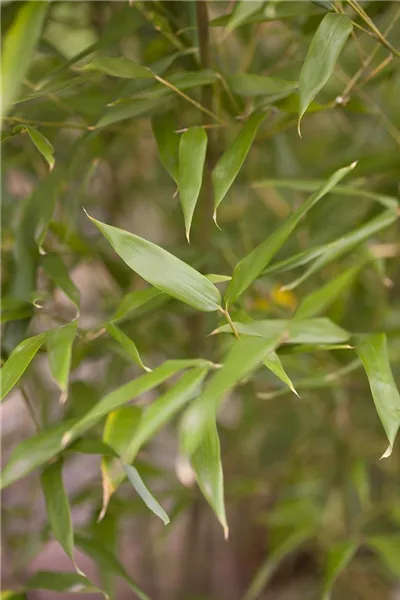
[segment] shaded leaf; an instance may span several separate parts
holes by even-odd
[[[387,535],[382,535],[372,536],[367,538],[367,543],[378,555],[387,568],[395,575],[399,577],[400,575],[400,535],[396,534],[391,534]]]
[[[300,133],[300,122],[308,106],[329,79],[333,72],[337,60],[352,30],[352,24],[350,20],[347,16],[329,12],[323,18],[315,34],[311,43],[300,74],[299,84],[300,100],[300,106],[298,128]]]
[[[260,96],[265,97],[271,102],[286,97],[299,87],[297,82],[287,81],[261,75],[245,73],[247,74],[238,74],[227,78],[228,83],[232,91],[236,94],[243,97],[256,97]]]
[[[115,339],[121,346],[130,358],[137,364],[147,372],[152,370],[144,365],[134,342],[118,327],[114,323],[109,323],[105,325],[106,332]]]
[[[134,62],[124,57],[97,56],[89,63],[84,66],[84,70],[97,71],[110,76],[122,78],[135,79],[152,79],[153,75],[150,69]]]
[[[357,549],[357,544],[350,541],[346,541],[337,544],[329,549],[325,568],[323,594],[322,596],[323,600],[328,600],[330,599],[333,586],[340,573],[345,569],[353,557]]]
[[[164,295],[159,290],[153,287],[150,287],[145,289],[132,292],[125,295],[122,299],[116,310],[116,311],[111,320],[113,322],[121,321],[130,313],[134,311],[153,299],[155,297]]]
[[[190,456],[195,452],[208,429],[210,421],[214,419],[215,413],[227,392],[231,389],[243,378],[258,366],[268,353],[278,345],[283,332],[283,328],[274,337],[267,340],[262,340],[252,337],[235,340],[222,366],[207,382],[201,395],[191,405],[186,411],[181,422],[180,431],[181,444],[185,454]]]
[[[173,120],[171,113],[163,113],[163,114],[156,116],[152,119],[152,127],[154,136],[156,141],[160,159],[164,167],[175,181],[178,181],[179,148],[180,136],[174,131],[174,127],[172,126]]]
[[[214,220],[216,220],[216,211],[235,179],[250,149],[258,129],[260,125],[265,118],[265,113],[252,115],[242,128],[237,137],[220,158],[213,170],[212,175],[212,179],[214,191]]]
[[[340,169],[333,174],[324,185],[305,202],[281,225],[262,243],[258,246],[248,255],[238,262],[234,270],[231,282],[229,284],[225,294],[225,299],[226,305],[230,304],[235,301],[262,272],[267,266],[271,259],[286,241],[301,219],[317,202],[332,190],[336,184],[357,165],[353,162],[350,166]]]
[[[226,519],[224,498],[223,473],[220,452],[220,445],[215,416],[214,419],[210,419],[205,432],[197,448],[191,457],[191,463],[193,467],[197,482],[204,496],[214,511],[223,528],[225,538],[228,538],[228,527]]]
[[[77,440],[71,445],[67,448],[66,452],[76,453],[91,454],[115,458],[119,458],[117,453],[110,445],[99,439],[93,438],[89,438],[85,437]]]
[[[35,128],[27,125],[23,125],[17,126],[12,131],[16,133],[26,131],[30,137],[33,143],[45,159],[47,162],[51,171],[54,167],[55,162],[54,155],[54,148],[47,138],[39,131]]]
[[[2,55],[1,92],[2,117],[8,113],[10,105],[17,99],[21,85],[34,55],[35,49],[40,37],[44,21],[48,7],[48,2],[27,2],[20,7],[12,24],[5,35],[3,42]]]
[[[157,516],[163,521],[164,525],[167,525],[169,522],[169,518],[167,514],[148,489],[145,485],[136,468],[130,465],[124,464],[123,468],[130,482],[138,494],[142,499],[148,508]]]
[[[232,31],[241,25],[245,23],[250,16],[254,13],[260,10],[264,4],[264,0],[253,0],[249,2],[248,0],[241,0],[236,3],[233,10],[226,27],[228,31]]]
[[[199,310],[206,311],[213,311],[219,309],[220,299],[220,293],[213,284],[197,271],[179,259],[160,247],[138,236],[112,226],[108,225],[89,217],[107,239],[124,262],[144,279],[162,291],[177,299],[182,301]]]
[[[48,253],[41,257],[41,265],[45,272],[64,293],[75,306],[77,311],[76,316],[78,318],[80,311],[79,312],[80,295],[79,291],[70,278],[68,270],[60,256],[60,255],[53,253]]]
[[[46,571],[39,571],[30,579],[26,585],[26,588],[30,590],[47,590],[62,593],[72,593],[85,594],[98,592],[107,597],[103,591],[96,587],[84,576],[77,573]]]
[[[376,333],[361,337],[356,346],[357,352],[362,362],[367,375],[376,409],[389,441],[389,446],[381,458],[385,458],[391,455],[396,435],[400,425],[400,395],[395,382],[390,365],[388,352],[386,335],[382,333]]]
[[[8,394],[18,381],[44,342],[45,337],[43,333],[23,340],[12,352],[3,366],[0,371],[0,388],[1,392],[0,401]]]
[[[201,187],[207,146],[207,135],[205,131],[202,127],[192,127],[182,134],[179,146],[179,155],[178,186],[180,199],[184,216],[186,237],[189,243],[191,223]]]
[[[51,374],[61,391],[60,402],[64,403],[67,399],[69,377],[71,368],[72,348],[77,332],[77,322],[75,321],[66,325],[50,331],[46,335],[46,345]]]
[[[166,103],[164,98],[147,98],[145,99],[134,99],[130,101],[122,102],[114,106],[110,106],[105,113],[96,124],[94,128],[100,128],[131,118],[149,114],[152,111]]]
[[[292,382],[286,373],[279,357],[275,351],[272,351],[264,358],[263,362],[267,368],[279,378],[282,382],[286,384],[295,395],[299,396],[294,387]]]

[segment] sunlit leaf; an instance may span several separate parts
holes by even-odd
[[[22,83],[34,55],[36,46],[39,40],[48,8],[48,2],[28,2],[21,5],[15,19],[4,37],[2,52],[1,96],[2,116],[6,115],[12,102],[17,98]]]
[[[260,125],[265,118],[265,113],[253,115],[244,125],[236,138],[220,158],[213,170],[212,175],[212,179],[214,191],[214,220],[216,220],[216,211],[231,186],[244,162]]]
[[[136,235],[112,226],[108,225],[89,217],[107,239],[117,253],[126,263],[131,268],[147,281],[162,291],[177,299],[182,301],[199,310],[206,311],[214,311],[218,309],[221,301],[219,292],[213,284],[197,271],[179,259],[160,247]]]
[[[0,388],[1,392],[0,399],[1,400],[8,394],[18,381],[44,342],[45,337],[43,333],[23,340],[12,352],[3,366],[0,371]]]
[[[192,127],[182,134],[180,141],[179,149],[178,189],[184,217],[186,237],[189,243],[191,223],[202,183],[203,172],[206,155],[207,143],[207,135],[205,131],[202,127]]]
[[[190,456],[195,452],[208,429],[209,423],[215,416],[215,412],[220,405],[226,393],[231,389],[243,378],[256,368],[262,361],[279,343],[283,330],[282,328],[274,337],[262,340],[255,337],[250,337],[236,340],[225,359],[222,367],[208,380],[200,397],[194,401],[186,411],[181,422],[180,431],[181,442],[184,453]]]
[[[223,528],[225,538],[228,538],[228,527],[226,519],[224,498],[223,473],[220,452],[220,445],[215,417],[209,421],[204,435],[201,439],[199,445],[192,455],[191,460],[197,482],[204,496],[211,506]]]
[[[64,403],[67,398],[69,377],[71,368],[72,348],[77,332],[77,323],[75,321],[66,325],[50,331],[46,334],[46,345],[51,374],[61,391],[60,403]]]
[[[284,383],[290,388],[292,392],[298,396],[298,394],[294,387],[292,382],[285,371],[279,357],[275,351],[271,351],[264,359],[263,362],[268,369],[273,373]]]
[[[137,364],[146,371],[152,371],[148,367],[143,364],[142,360],[135,344],[132,339],[127,336],[119,327],[112,323],[109,323],[105,325],[106,332],[114,338],[123,349],[130,358]]]
[[[356,347],[359,356],[362,362],[367,375],[376,409],[385,431],[389,442],[389,445],[382,458],[390,456],[392,452],[393,446],[400,424],[400,395],[395,382],[390,365],[388,352],[386,335],[381,333],[367,335],[360,337]]]
[[[352,24],[350,20],[347,16],[329,12],[325,16],[322,20],[312,40],[300,74],[299,84],[300,100],[300,107],[298,127],[300,133],[300,122],[310,103],[316,96],[326,83],[333,72],[337,60],[352,30]]]
[[[54,168],[55,161],[54,154],[55,151],[54,148],[47,138],[39,131],[35,128],[27,125],[23,125],[19,126],[16,126],[13,131],[16,133],[26,131],[34,144],[38,150],[46,160],[51,170]]]
[[[325,569],[323,590],[323,594],[322,596],[323,600],[330,600],[332,589],[336,580],[340,574],[347,566],[353,557],[357,549],[357,544],[351,541],[346,541],[337,544],[329,549]]]
[[[301,219],[322,198],[332,190],[336,184],[352,170],[357,165],[353,162],[351,165],[338,170],[328,179],[326,183],[305,202],[281,225],[263,242],[237,264],[232,277],[225,294],[225,301],[227,305],[235,301],[264,270],[272,258],[286,241]]]
[[[156,116],[152,119],[152,127],[154,136],[156,141],[160,159],[164,167],[175,181],[178,181],[179,147],[180,137],[174,130],[172,125],[173,121],[173,116],[169,113],[163,113],[162,115]]]
[[[130,465],[124,464],[123,468],[130,482],[138,494],[142,499],[148,508],[157,516],[163,521],[164,525],[167,525],[169,522],[169,518],[167,514],[148,489],[145,485],[136,468]]]
[[[153,77],[151,70],[124,57],[97,56],[90,62],[84,66],[84,70],[91,70],[103,73],[104,74],[115,77],[133,79],[152,79]]]

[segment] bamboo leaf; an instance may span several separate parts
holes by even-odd
[[[48,2],[27,2],[20,7],[15,19],[5,35],[3,44],[2,55],[1,96],[2,116],[5,116],[8,112],[10,105],[17,99],[21,85],[34,55],[35,49],[41,35],[44,21],[48,8]]]
[[[248,0],[241,0],[236,3],[228,22],[226,26],[228,32],[230,32],[246,22],[249,17],[254,13],[260,10],[264,4],[264,1],[257,0],[253,0],[249,2]]]
[[[382,333],[364,335],[357,344],[357,352],[362,362],[367,375],[376,409],[389,441],[389,446],[381,458],[385,458],[391,455],[394,443],[400,424],[400,395],[395,382],[390,365],[388,352],[386,335]]]
[[[51,374],[61,391],[60,402],[63,403],[67,400],[69,375],[71,370],[72,348],[77,332],[77,322],[74,321],[66,325],[50,331],[46,335],[46,345]]]
[[[384,564],[395,576],[400,577],[400,535],[396,534],[390,534],[388,535],[379,535],[368,537],[366,541],[369,546],[377,553]]]
[[[298,83],[260,75],[247,73],[245,74],[238,74],[227,78],[228,83],[232,91],[236,94],[242,97],[257,97],[261,96],[271,102],[286,97],[295,91],[298,87]]]
[[[79,317],[80,311],[79,307],[80,301],[80,292],[70,278],[68,270],[60,256],[54,253],[48,253],[41,257],[41,265],[45,272],[64,293],[75,306],[76,308],[76,318]]]
[[[214,419],[210,419],[205,433],[200,442],[198,447],[194,452],[191,458],[191,463],[193,467],[197,482],[205,498],[214,511],[223,528],[225,539],[227,539],[229,534],[225,511],[223,480],[223,473],[220,452],[220,445],[215,416]]]
[[[47,138],[39,131],[35,128],[27,125],[22,125],[20,126],[16,126],[13,130],[14,133],[17,133],[26,131],[31,139],[33,143],[41,154],[45,159],[50,167],[50,171],[53,170],[55,162],[54,153],[55,152],[54,148]]]
[[[179,259],[158,246],[138,236],[112,226],[108,225],[89,217],[107,239],[120,257],[136,272],[144,279],[162,291],[175,298],[182,301],[199,310],[206,311],[214,311],[218,309],[221,300],[219,292],[213,284],[197,271]]]
[[[83,67],[84,70],[95,71],[111,76],[115,77],[133,79],[152,79],[153,75],[150,69],[134,62],[124,57],[117,57],[97,56],[89,63]]]
[[[179,155],[178,186],[180,199],[184,216],[186,238],[190,243],[190,231],[192,219],[201,187],[207,146],[207,137],[206,133],[202,127],[192,127],[182,134],[179,146]]]
[[[169,518],[167,514],[151,493],[145,485],[136,468],[130,465],[124,464],[123,468],[129,480],[136,491],[150,510],[163,521],[164,525],[167,525],[169,522]]]
[[[291,380],[286,373],[281,362],[279,357],[275,351],[271,351],[266,357],[263,361],[264,365],[273,373],[284,383],[286,384],[295,395],[300,396],[295,389]]]
[[[77,573],[46,571],[39,571],[26,583],[26,588],[29,590],[43,590],[61,593],[74,593],[81,594],[100,593],[107,599],[107,594],[95,586],[84,576]]]
[[[163,113],[163,114],[156,116],[152,119],[152,127],[154,136],[156,140],[159,156],[164,167],[177,183],[178,177],[179,153],[179,148],[180,138],[171,125],[173,117],[172,117],[171,113]]]
[[[135,344],[119,327],[112,323],[109,323],[105,325],[106,332],[114,338],[132,360],[147,372],[152,371],[148,367],[143,364],[142,360]]]
[[[357,544],[351,541],[346,541],[337,544],[331,548],[329,550],[325,567],[324,582],[322,600],[330,600],[332,589],[336,580],[342,571],[347,567],[354,555],[357,549]]]
[[[0,400],[3,400],[6,395],[8,394],[18,381],[44,342],[45,337],[43,333],[24,340],[14,349],[0,371],[0,387],[1,393]]]
[[[191,456],[199,446],[201,441],[206,433],[210,422],[213,418],[225,395],[232,388],[243,378],[256,368],[262,361],[279,343],[282,334],[284,330],[282,329],[272,338],[261,340],[254,337],[243,338],[235,341],[226,358],[222,367],[209,379],[200,397],[196,399],[186,411],[181,422],[180,433],[181,445],[186,455]]]
[[[152,301],[154,298],[164,296],[158,289],[149,286],[149,288],[132,292],[125,295],[122,299],[116,310],[116,311],[111,320],[113,322],[121,321],[131,313],[145,304]]]
[[[230,304],[236,300],[263,271],[267,266],[271,259],[286,241],[301,219],[322,198],[332,190],[336,184],[352,170],[357,165],[353,162],[350,166],[340,169],[333,174],[324,185],[305,202],[273,233],[262,243],[258,246],[248,255],[241,260],[235,267],[232,278],[225,293],[225,299],[226,305]]]
[[[213,170],[212,174],[212,178],[214,193],[214,219],[216,222],[216,215],[217,209],[231,186],[244,162],[260,125],[265,118],[265,113],[253,115],[245,124],[234,141],[220,158]]]
[[[298,126],[299,134],[300,132],[300,122],[309,105],[331,76],[338,58],[352,30],[352,24],[350,20],[347,16],[329,12],[323,18],[312,40],[300,74],[299,86],[300,98],[300,106]]]

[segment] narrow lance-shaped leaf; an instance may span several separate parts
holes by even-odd
[[[239,74],[227,78],[228,83],[233,92],[238,95],[244,97],[261,97],[261,99],[272,103],[279,99],[285,98],[298,88],[298,83],[260,75],[256,74]]]
[[[149,509],[162,520],[165,526],[169,523],[169,518],[167,514],[145,485],[136,468],[130,465],[124,464],[123,467],[125,473],[133,487]]]
[[[385,458],[391,455],[394,443],[400,424],[400,395],[393,376],[390,365],[388,352],[386,335],[382,333],[364,335],[357,344],[357,352],[362,362],[367,375],[376,409],[389,441],[389,446],[381,458]]]
[[[27,125],[22,125],[14,128],[13,132],[17,133],[26,131],[39,152],[40,152],[49,165],[51,171],[54,167],[55,162],[54,153],[55,152],[54,148],[47,138],[39,131],[35,128]]]
[[[400,577],[400,535],[396,534],[389,534],[387,535],[378,535],[367,538],[367,543],[379,556],[382,561],[392,573],[398,577]]]
[[[192,455],[191,460],[197,482],[204,496],[214,511],[223,528],[225,538],[227,538],[229,532],[226,517],[224,499],[223,474],[220,452],[220,445],[215,416],[210,421],[198,447]]]
[[[235,301],[264,270],[272,258],[285,242],[301,219],[310,209],[316,205],[318,201],[331,191],[333,187],[357,165],[353,162],[350,166],[342,168],[335,172],[321,188],[316,192],[301,206],[274,232],[262,243],[236,265],[231,282],[229,284],[225,296],[225,300],[227,305]]]
[[[45,337],[43,333],[24,340],[14,349],[0,371],[0,388],[1,392],[0,401],[8,394],[18,381],[44,342]]]
[[[63,403],[67,400],[68,392],[68,384],[71,367],[72,348],[77,332],[77,322],[74,321],[66,325],[50,331],[46,335],[46,345],[51,374],[61,391],[60,402]]]
[[[279,378],[282,382],[286,384],[295,395],[300,396],[295,389],[291,380],[286,373],[279,357],[275,351],[272,351],[264,358],[263,362],[267,368]]]
[[[123,349],[128,356],[137,364],[147,372],[151,371],[151,369],[144,365],[141,358],[136,346],[132,339],[131,339],[118,327],[114,323],[109,323],[105,325],[106,332],[114,338]]]
[[[347,16],[329,12],[322,20],[315,34],[311,43],[300,74],[299,86],[300,98],[300,108],[298,126],[299,134],[300,132],[300,122],[309,105],[328,80],[332,74],[337,60],[352,30],[352,24],[350,20]]]
[[[80,299],[80,292],[70,278],[68,270],[62,259],[58,254],[49,253],[41,257],[41,265],[45,272],[64,293],[75,306],[76,308],[76,319],[80,313],[79,307]]]
[[[248,0],[243,0],[236,3],[228,22],[226,27],[227,31],[231,32],[246,21],[251,15],[262,8],[264,1],[262,0],[253,0],[249,2]]]
[[[134,62],[124,57],[113,57],[99,56],[94,58],[91,62],[87,64],[83,67],[85,70],[96,71],[107,75],[121,78],[136,79],[150,79],[154,77],[150,69]]]
[[[119,457],[124,454],[140,422],[143,410],[139,407],[135,406],[124,406],[110,413],[107,418],[104,428],[103,437],[103,442],[110,446],[116,453]],[[104,456],[101,463],[103,494],[103,506],[98,521],[102,520],[105,514],[111,496],[118,487],[125,477],[120,459],[110,456]]]
[[[325,571],[323,591],[322,600],[330,600],[333,586],[340,573],[345,569],[353,557],[357,549],[357,544],[351,541],[345,541],[337,544],[331,548],[328,553]]]
[[[63,484],[62,469],[63,464],[61,460],[57,460],[45,468],[41,477],[41,482],[46,504],[47,516],[50,526],[55,538],[60,544],[73,563],[75,568],[79,574],[83,575],[75,563],[74,554],[74,538],[69,501]]]
[[[175,181],[178,182],[179,149],[180,137],[174,130],[172,126],[173,121],[173,117],[171,113],[163,113],[162,115],[156,116],[152,119],[152,128],[156,141],[160,159],[164,167]]]
[[[266,113],[253,115],[242,128],[237,137],[221,157],[214,168],[212,174],[212,178],[214,193],[214,219],[216,222],[216,215],[217,209],[234,181],[250,149],[258,129],[260,125],[265,118]]]
[[[188,129],[181,137],[179,147],[179,157],[178,186],[180,199],[184,216],[186,239],[190,242],[190,231],[192,219],[201,187],[207,146],[207,135],[205,131],[202,127],[194,127]]]
[[[165,297],[158,289],[151,287],[149,288],[132,292],[125,295],[122,299],[116,310],[116,311],[111,320],[113,322],[121,321],[131,313],[135,311],[147,303],[152,301],[156,297]]]
[[[6,115],[10,106],[17,98],[22,83],[34,54],[37,43],[40,37],[44,21],[48,8],[48,2],[26,2],[19,9],[15,19],[5,35],[2,52],[1,93],[2,116]]]
[[[89,217],[107,239],[117,253],[131,269],[138,273],[141,277],[165,293],[184,302],[201,311],[214,311],[220,309],[221,298],[218,289],[207,279],[197,271],[179,259],[160,247],[136,235],[112,226],[108,225]]]
[[[77,573],[69,572],[39,571],[27,582],[25,587],[29,590],[43,590],[61,593],[71,593],[84,594],[101,593],[105,598],[109,598],[106,593],[95,586],[83,575]]]
[[[256,368],[270,351],[275,349],[279,342],[284,330],[282,329],[272,338],[262,340],[255,337],[246,338],[235,341],[226,358],[222,367],[208,381],[201,396],[187,409],[181,422],[180,433],[181,442],[184,453],[191,456],[198,447],[207,430],[209,423],[215,417],[215,412],[221,403],[226,393],[250,372]]]

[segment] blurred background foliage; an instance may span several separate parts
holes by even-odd
[[[58,404],[60,392],[51,377],[43,348],[3,405],[3,460],[21,441],[70,418],[80,418],[108,392],[143,373],[124,347],[101,329],[127,294],[147,287],[122,261],[83,214],[82,206],[97,219],[137,234],[160,245],[204,273],[231,275],[235,264],[263,240],[338,168],[359,161],[340,189],[334,190],[309,213],[271,264],[347,236],[381,214],[383,209],[371,194],[399,198],[400,146],[400,70],[399,66],[400,10],[399,2],[361,2],[361,6],[381,34],[386,45],[357,10],[359,3],[268,0],[264,2],[51,2],[48,6],[22,82],[2,122],[2,263],[3,361],[24,338],[73,320],[80,305],[79,331],[73,349],[67,403]],[[360,361],[351,350],[285,345],[278,354],[301,399],[265,367],[232,391],[218,418],[229,534],[225,542],[219,523],[194,483],[192,470],[179,453],[175,423],[170,423],[139,454],[140,472],[172,520],[165,529],[126,481],[112,498],[104,521],[96,523],[102,502],[100,458],[64,451],[64,482],[71,504],[75,532],[90,533],[95,552],[77,540],[76,560],[87,575],[114,598],[132,598],[122,566],[153,599],[304,599],[329,597],[331,584],[342,565],[332,598],[378,600],[399,598],[400,562],[399,448],[395,446],[392,457],[380,461],[386,441]],[[285,269],[272,269],[257,280],[232,308],[233,320],[290,318],[303,298],[343,273],[365,254],[369,256],[323,315],[353,333],[386,332],[394,378],[400,377],[399,226],[393,223],[375,230],[350,251],[334,258],[292,290],[281,290],[306,271],[310,263]],[[225,320],[211,312],[199,317],[195,310],[161,294],[124,317],[120,328],[134,341],[145,365],[154,368],[165,360],[201,357],[220,363],[231,342],[230,336],[207,336]],[[20,589],[36,571],[69,571],[71,566],[50,534],[37,470],[3,493],[3,589]],[[154,132],[181,131],[203,124],[209,139],[203,186],[188,246],[176,185],[160,157]],[[301,138],[297,132],[299,75],[313,35],[328,10],[346,14],[355,25],[330,78],[303,116]],[[210,202],[210,172],[218,157],[231,145],[245,118],[255,109],[267,112],[245,162],[218,213],[219,230],[213,223]],[[93,60],[121,56],[152,69],[162,80],[120,77],[95,68]],[[3,40],[26,5],[39,3],[1,2]],[[40,152],[26,125],[41,133],[54,149],[55,166],[51,171],[52,151]],[[68,271],[45,269],[43,261],[50,253],[60,256]],[[31,592],[29,598],[53,598],[53,592]],[[117,567],[101,554],[101,549],[119,558]],[[155,390],[141,396],[141,404],[157,398]],[[102,437],[102,422],[92,433]]]

